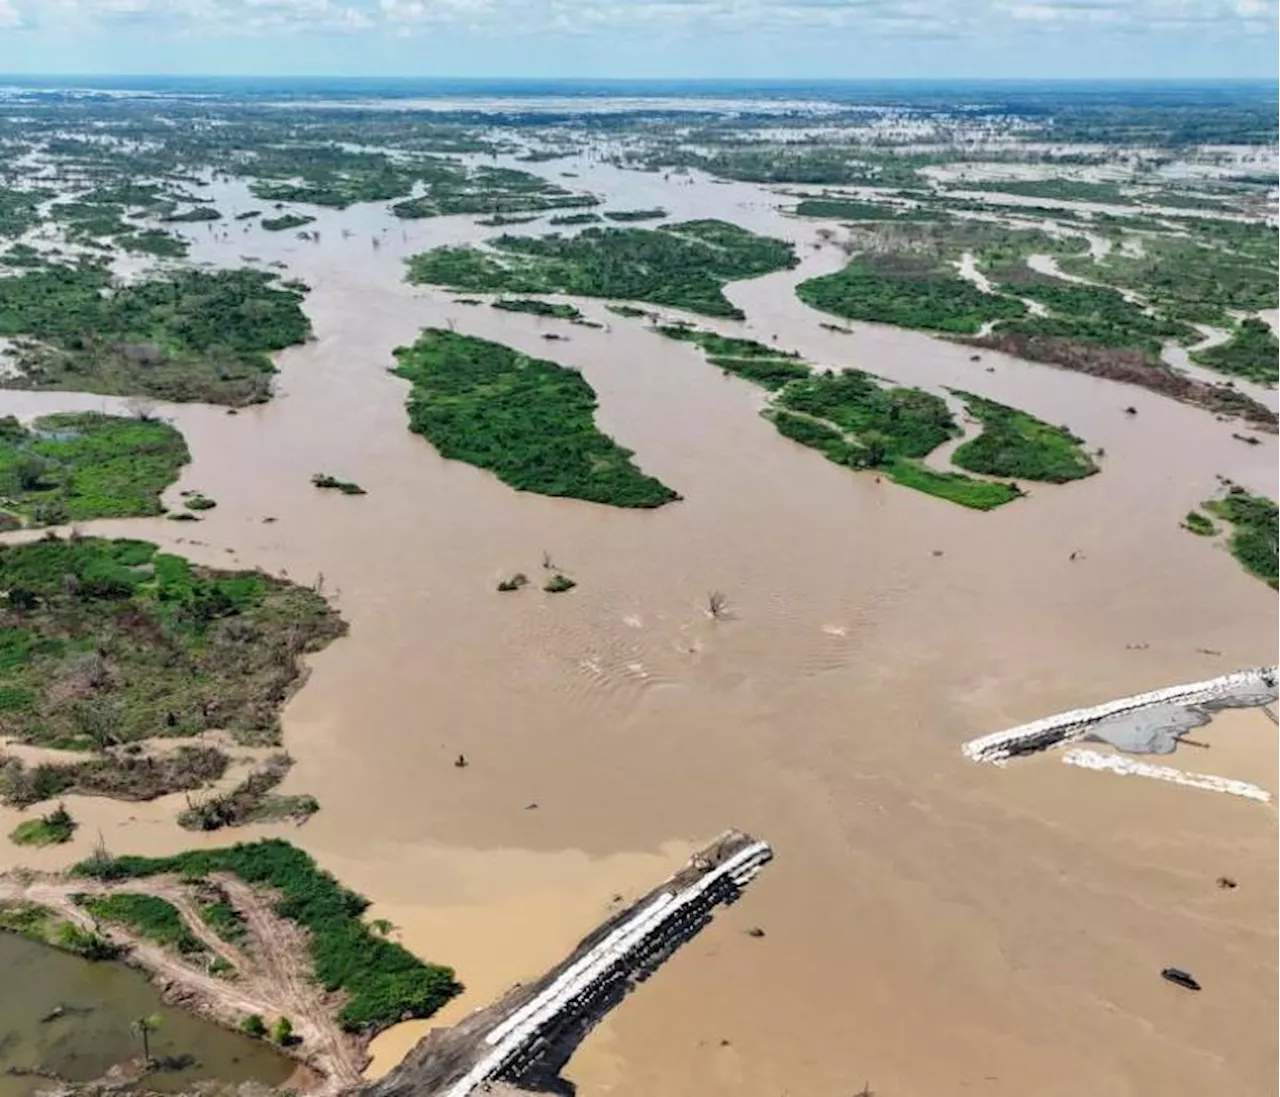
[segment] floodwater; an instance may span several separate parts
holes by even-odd
[[[440,1019],[455,1019],[555,961],[599,920],[674,869],[692,849],[731,824],[771,841],[778,856],[745,895],[590,1036],[569,1067],[582,1097],[845,1097],[863,1085],[896,1097],[1275,1093],[1276,819],[1271,808],[1161,783],[1112,780],[1039,758],[1003,770],[964,762],[962,741],[1046,714],[1275,659],[1276,598],[1215,543],[1178,529],[1184,513],[1215,493],[1218,474],[1276,496],[1276,437],[1245,447],[1212,415],[1133,388],[1012,359],[880,325],[829,333],[791,291],[799,279],[840,267],[838,247],[813,247],[820,224],[779,215],[777,197],[758,187],[630,173],[581,159],[526,166],[609,196],[615,208],[662,205],[678,217],[719,216],[799,242],[803,266],[729,288],[749,320],[709,324],[909,384],[962,387],[1066,425],[1104,453],[1102,474],[981,514],[841,468],[778,435],[759,415],[761,392],[706,365],[698,352],[585,303],[604,331],[451,302],[451,294],[402,284],[402,255],[483,234],[465,216],[401,224],[373,205],[317,213],[317,244],[232,223],[188,229],[197,259],[282,261],[308,284],[316,341],[282,353],[275,401],[234,415],[201,406],[166,409],[187,436],[194,460],[170,494],[196,488],[219,501],[199,525],[146,520],[89,523],[94,532],[152,538],[207,563],[259,567],[324,586],[351,624],[351,634],[311,660],[313,675],[284,714],[285,744],[297,762],[282,791],[316,794],[323,808],[304,829],[250,828],[296,840],[397,926],[396,937],[423,957],[454,965],[469,990]],[[445,324],[580,368],[599,395],[598,423],[685,500],[650,513],[515,493],[486,472],[442,458],[405,428],[405,383],[387,373],[392,351],[427,324]],[[112,851],[159,852],[193,844],[171,821],[177,804],[127,805],[73,797],[81,828],[70,846],[21,855],[41,868],[84,856],[100,831]],[[1206,771],[1220,742],[1275,792],[1276,727],[1258,711],[1207,729],[1190,768]],[[568,595],[493,592],[504,572],[538,574],[544,551],[580,585]],[[0,392],[0,410],[25,414],[116,404],[98,397]],[[374,1043],[374,1072],[388,1069],[430,1023],[400,1025]],[[316,471],[358,481],[370,494],[352,499],[312,489]],[[1168,964],[1191,970],[1207,990],[1191,997],[1158,978]],[[223,213],[262,207],[235,184],[218,185]],[[710,590],[726,594],[732,618],[713,622],[703,609]],[[1241,881],[1234,892],[1214,888],[1224,872]]]
[[[0,1002],[0,1097],[27,1097],[55,1086],[47,1077],[8,1074],[12,1068],[50,1072],[73,1081],[88,1081],[103,1076],[112,1066],[132,1067],[143,1051],[131,1023],[139,1017],[159,1015],[159,1026],[150,1038],[150,1053],[158,1060],[181,1058],[185,1066],[175,1062],[146,1076],[146,1089],[166,1093],[189,1091],[195,1082],[210,1079],[233,1083],[252,1081],[279,1086],[294,1072],[295,1064],[262,1042],[252,1040],[165,1004],[144,976],[118,963],[92,963],[9,934],[0,933],[0,969],[4,979]]]

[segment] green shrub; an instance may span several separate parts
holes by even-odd
[[[96,919],[121,925],[143,937],[165,947],[173,947],[185,955],[204,951],[204,945],[190,931],[176,907],[162,898],[139,893],[117,892],[106,896],[78,896],[77,900]]]
[[[77,826],[63,804],[59,804],[54,811],[38,818],[22,822],[11,832],[10,837],[14,844],[40,846],[65,843],[70,840]]]
[[[267,1028],[262,1017],[257,1014],[250,1014],[243,1018],[240,1025],[241,1032],[248,1036],[258,1039],[264,1038],[267,1034]]]

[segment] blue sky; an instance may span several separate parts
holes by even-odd
[[[1277,0],[0,0],[0,73],[605,77],[868,78],[1148,78],[1277,77]]]

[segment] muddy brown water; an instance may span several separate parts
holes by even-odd
[[[156,1071],[146,1076],[146,1088],[171,1094],[190,1089],[194,1083],[210,1079],[233,1083],[252,1081],[279,1086],[294,1072],[295,1064],[269,1047],[165,1004],[143,975],[116,963],[92,963],[9,934],[0,933],[0,1097],[26,1097],[54,1086],[46,1077],[8,1074],[10,1068],[50,1071],[75,1082],[99,1078],[114,1066],[132,1068],[141,1055],[141,1045],[131,1026],[138,1017],[159,1015],[159,1026],[150,1038],[150,1053],[158,1059],[189,1057],[189,1065]],[[57,1009],[61,1014],[45,1021]]]
[[[313,675],[285,712],[285,745],[298,761],[281,791],[314,793],[323,809],[304,829],[252,828],[237,837],[282,832],[373,903],[410,949],[455,967],[470,989],[437,1020],[456,1018],[552,963],[609,911],[671,872],[696,845],[732,824],[772,841],[778,856],[745,896],[595,1031],[569,1066],[583,1096],[845,1097],[866,1082],[885,1095],[1272,1094],[1277,1084],[1275,811],[1229,797],[1079,772],[1048,756],[1003,769],[966,764],[961,741],[1041,715],[1275,659],[1276,598],[1215,543],[1178,529],[1183,514],[1213,493],[1219,473],[1275,497],[1276,438],[1250,448],[1230,438],[1239,427],[1144,391],[948,344],[918,333],[855,323],[852,336],[825,331],[791,291],[798,279],[840,267],[838,248],[810,248],[820,224],[781,216],[778,197],[756,187],[627,173],[583,159],[535,166],[553,179],[565,169],[620,209],[660,204],[679,217],[719,216],[799,242],[803,267],[730,287],[748,322],[713,322],[835,366],[855,366],[907,384],[960,386],[1067,425],[1105,454],[1102,474],[981,514],[834,466],[760,420],[761,392],[708,366],[697,351],[578,301],[607,331],[451,303],[451,294],[401,283],[404,254],[495,232],[458,217],[401,224],[376,206],[318,213],[319,244],[234,224],[185,229],[198,260],[277,259],[309,283],[315,342],[282,353],[275,401],[233,416],[201,406],[168,409],[194,454],[178,485],[218,499],[199,525],[154,520],[91,522],[90,531],[152,538],[207,563],[258,566],[325,587],[351,623],[351,634],[311,660]],[[405,383],[387,374],[393,348],[442,323],[578,367],[600,395],[599,423],[685,501],[643,514],[517,493],[479,469],[443,459],[405,428]],[[20,856],[52,868],[86,854],[100,829],[111,850],[158,853],[225,839],[184,834],[172,824],[181,797],[142,806],[72,798],[81,829],[71,846]],[[1276,728],[1257,712],[1199,732],[1211,749],[1171,761],[1204,773],[1229,732],[1235,774],[1276,790]],[[568,595],[495,594],[496,579],[517,569],[539,578],[544,551],[580,585]],[[117,404],[99,397],[1,392],[0,410],[21,414]],[[398,1026],[374,1043],[374,1073],[389,1068],[431,1022]],[[314,491],[308,480],[322,470],[364,485],[365,498]],[[1191,970],[1207,989],[1190,997],[1158,978],[1168,964]],[[260,207],[235,183],[216,193],[223,212]],[[726,593],[733,617],[712,622],[702,608],[711,589]],[[1242,882],[1234,892],[1213,887],[1223,872]]]

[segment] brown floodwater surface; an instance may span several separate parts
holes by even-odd
[[[963,740],[1048,713],[1275,659],[1276,597],[1216,544],[1178,529],[1184,513],[1215,492],[1218,474],[1276,496],[1276,438],[1242,446],[1228,423],[1146,392],[970,349],[894,328],[855,324],[852,336],[825,331],[791,291],[796,281],[840,266],[838,248],[810,248],[820,224],[784,218],[765,189],[629,173],[584,160],[536,166],[550,177],[567,167],[619,209],[661,204],[676,216],[719,216],[799,242],[802,268],[729,287],[749,321],[710,324],[909,384],[961,386],[1068,426],[1104,454],[1101,475],[981,514],[840,468],[780,436],[759,415],[761,392],[594,302],[577,302],[608,331],[452,303],[450,294],[402,283],[403,255],[491,232],[462,217],[400,223],[372,205],[317,213],[318,244],[233,223],[185,229],[201,261],[280,260],[307,283],[316,340],[282,353],[275,400],[232,416],[203,406],[165,409],[187,436],[194,459],[171,494],[194,487],[219,501],[199,525],[150,520],[89,523],[90,531],[152,538],[207,563],[259,567],[325,588],[351,624],[351,634],[311,660],[312,677],[285,712],[285,744],[297,762],[282,790],[314,793],[323,808],[304,829],[249,828],[295,840],[399,927],[396,936],[422,957],[455,965],[468,990],[445,1014],[454,1019],[550,964],[610,911],[669,873],[696,844],[732,824],[771,841],[778,857],[746,894],[591,1035],[569,1068],[582,1096],[846,1097],[863,1085],[892,1096],[1274,1094],[1277,1082],[1275,810],[1226,796],[1076,770],[1047,755],[1001,769],[964,762]],[[405,383],[387,373],[393,347],[442,323],[580,368],[599,395],[598,423],[685,501],[646,513],[517,493],[477,468],[444,460],[405,427]],[[20,856],[48,868],[82,857],[100,829],[112,850],[146,852],[192,845],[164,807],[69,800],[85,823],[71,846]],[[1164,762],[1212,773],[1216,737],[1232,736],[1232,767],[1275,773],[1275,725],[1236,719]],[[539,578],[544,551],[580,584],[569,595],[495,594],[496,579],[517,569]],[[119,405],[101,397],[1,392],[5,413]],[[428,1024],[415,1023],[374,1041],[374,1071],[387,1070]],[[370,494],[354,499],[312,489],[316,471],[358,481]],[[237,183],[209,189],[225,214],[258,206]],[[1206,989],[1190,996],[1158,978],[1164,965],[1191,969]],[[711,589],[727,595],[732,618],[712,622],[702,608]],[[1234,892],[1214,887],[1223,872],[1240,880]]]

